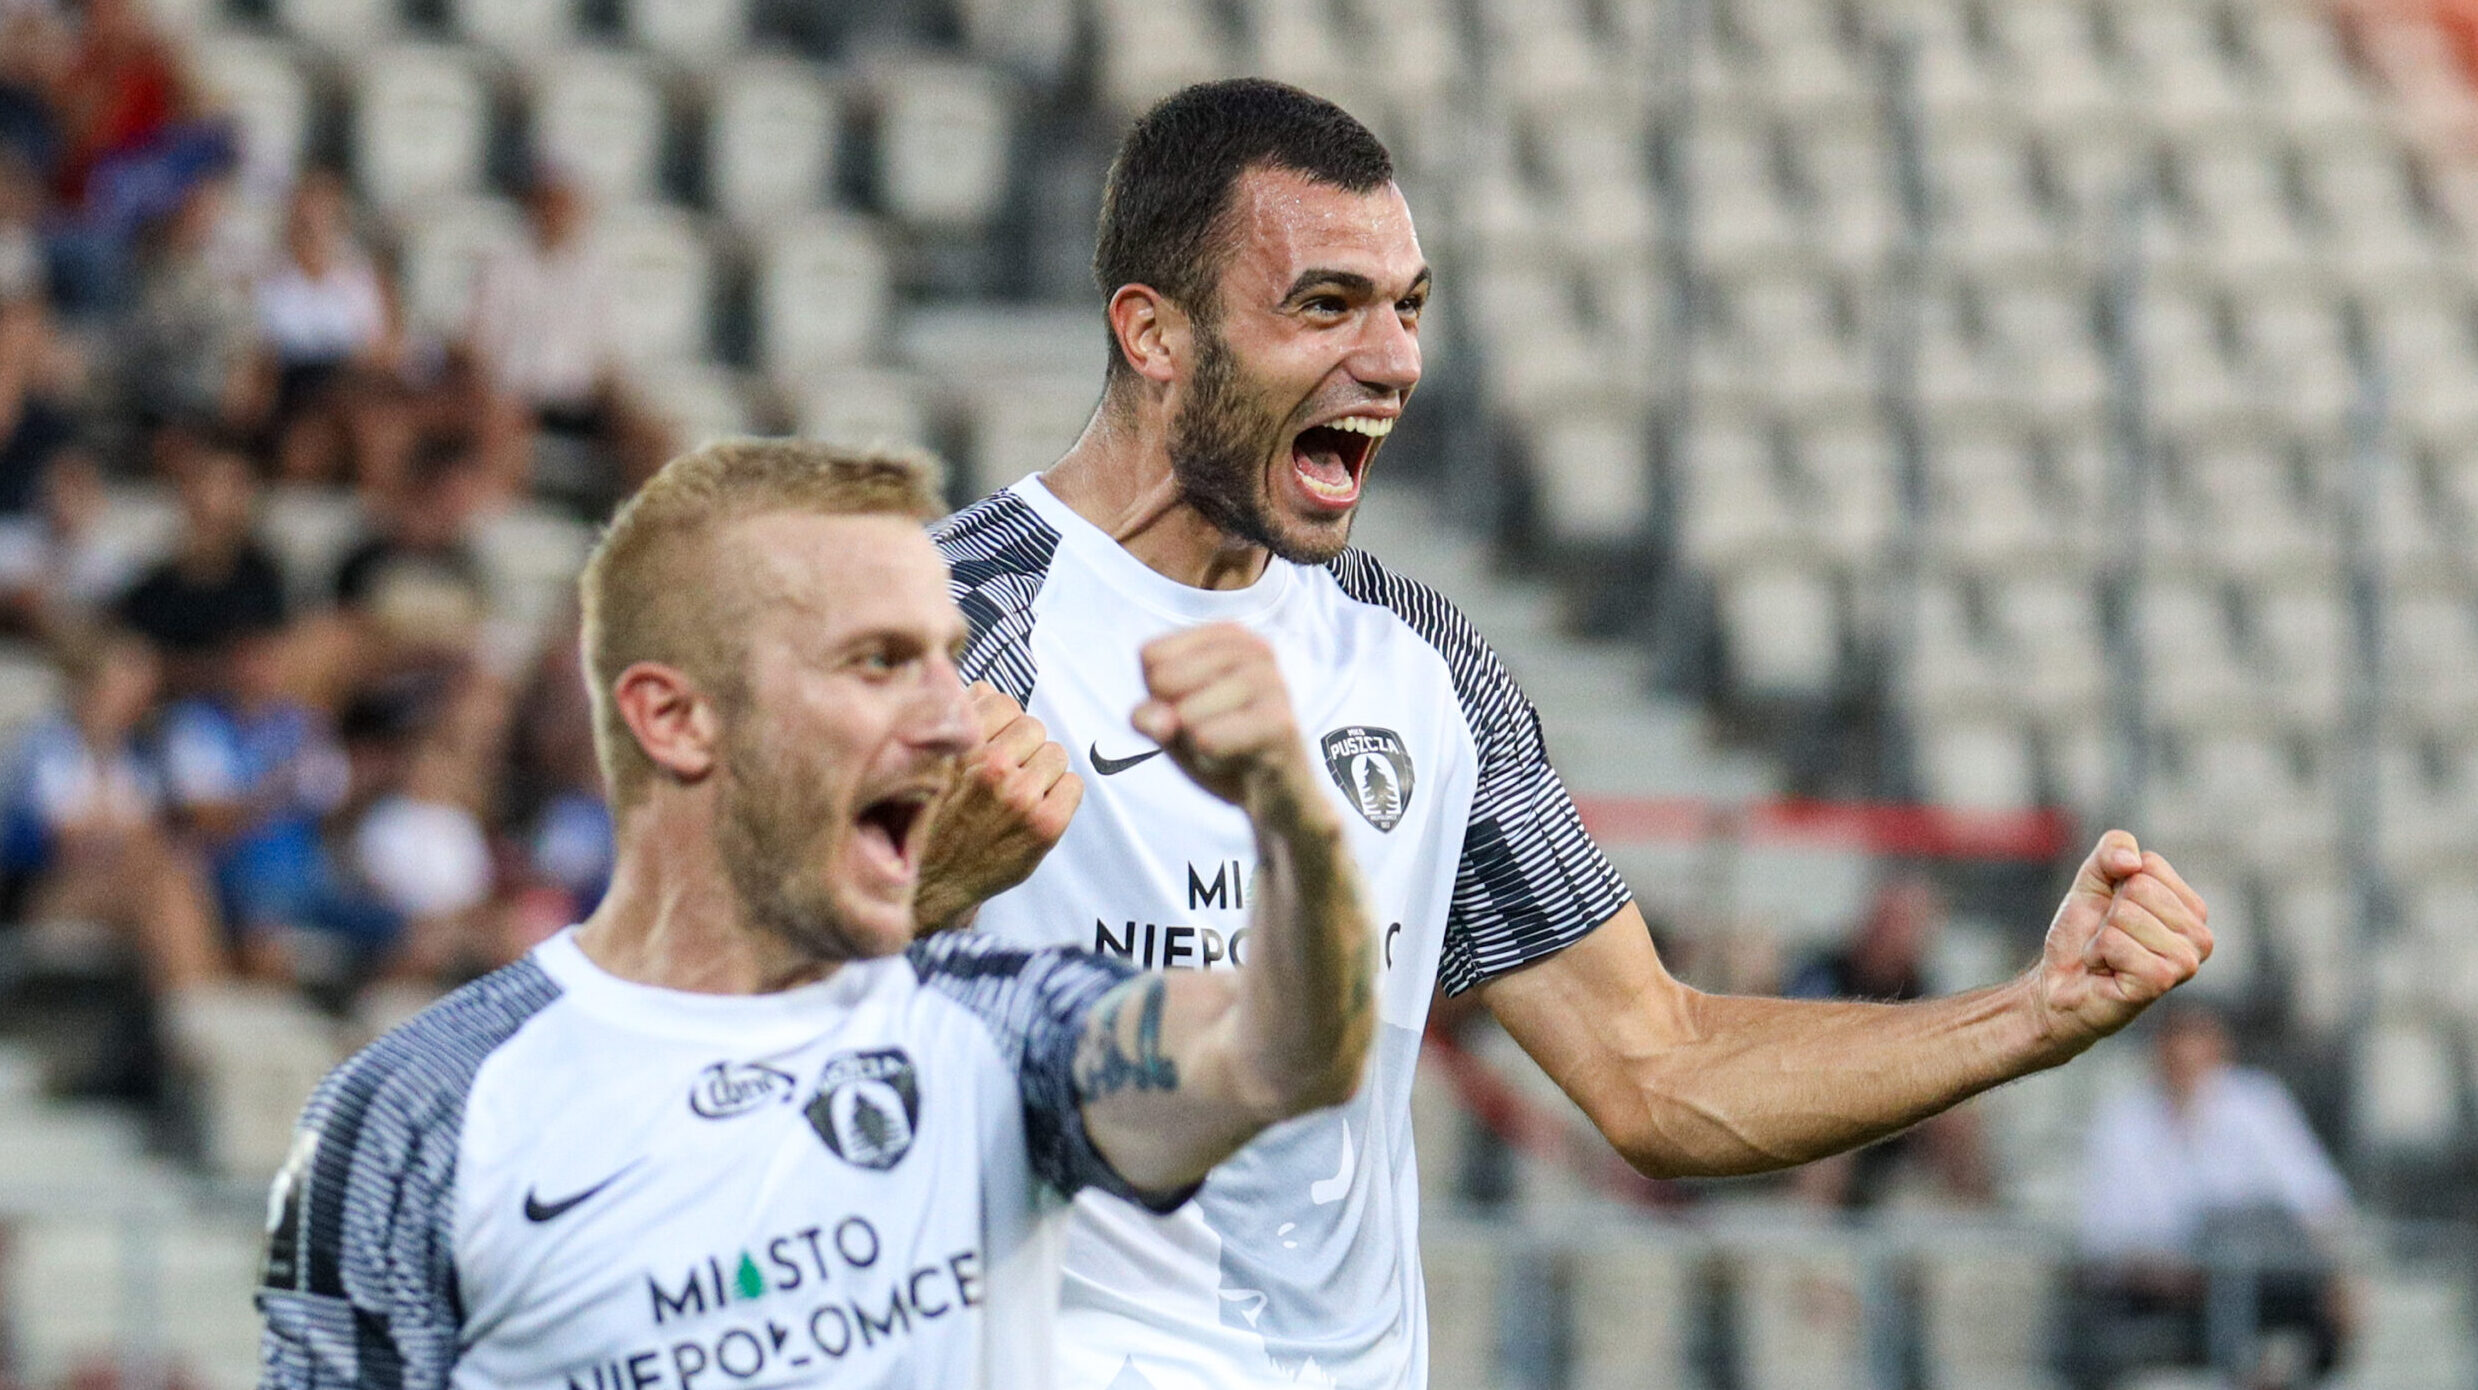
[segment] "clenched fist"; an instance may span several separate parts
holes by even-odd
[[[1069,754],[1010,697],[986,682],[978,682],[967,692],[984,740],[980,749],[965,756],[954,785],[935,808],[916,898],[915,923],[923,932],[960,924],[982,902],[1024,881],[1064,834],[1082,798],[1083,782],[1069,767]]]
[[[2146,1007],[2193,976],[2214,947],[2205,903],[2159,854],[2142,851],[2131,834],[2110,830],[2082,865],[2048,932],[2037,982],[2047,1040],[2068,1055],[2125,1026]]]
[[[1271,646],[1243,627],[1225,623],[1194,628],[1154,640],[1142,648],[1141,659],[1149,699],[1135,710],[1130,720],[1137,731],[1159,743],[1193,780],[1216,796],[1243,807],[1270,793],[1290,802],[1322,805],[1314,790],[1312,768]]]

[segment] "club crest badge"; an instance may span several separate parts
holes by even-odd
[[[810,1125],[834,1154],[858,1167],[885,1171],[896,1165],[910,1149],[919,1121],[920,1102],[915,1069],[909,1056],[898,1047],[844,1052],[829,1059],[804,1113]]]
[[[1390,832],[1401,820],[1411,802],[1415,781],[1412,761],[1401,737],[1392,730],[1367,726],[1349,726],[1324,735],[1321,746],[1329,772],[1344,795],[1378,831]]]

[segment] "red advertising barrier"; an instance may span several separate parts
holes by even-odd
[[[1691,798],[1577,797],[1587,829],[1604,845],[1691,842],[1724,837],[1750,844],[1845,849],[1912,858],[2041,861],[2057,858],[2075,845],[2075,827],[2069,814],[2055,807],[2016,811],[1980,811],[1902,803],[1833,802],[1793,798],[1722,806]]]

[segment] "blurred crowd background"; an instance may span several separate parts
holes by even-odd
[[[737,431],[930,445],[962,503],[1051,462],[1097,398],[1103,345],[1088,266],[1102,172],[1127,119],[1185,81],[1264,72],[1340,100],[1391,143],[1440,286],[1419,402],[1387,449],[1362,538],[1466,606],[1540,703],[1552,748],[1682,976],[1707,988],[1900,999],[1993,981],[2024,965],[2081,841],[2112,822],[2170,853],[2212,901],[2222,948],[2190,1005],[2095,1054],[1863,1153],[1763,1183],[1649,1184],[1625,1172],[1485,1018],[1442,1004],[1418,1108],[1440,1386],[1971,1387],[2478,1384],[2478,261],[2478,11],[2437,0],[0,0],[0,1282],[0,1386],[248,1383],[255,1206],[309,1086],[363,1039],[591,910],[612,853],[573,654],[572,577],[597,520],[676,449]]]

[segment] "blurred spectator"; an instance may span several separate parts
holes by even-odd
[[[71,645],[65,660],[71,691],[69,707],[41,721],[19,742],[10,772],[6,842],[8,867],[27,889],[30,920],[98,922],[132,937],[154,987],[161,993],[194,989],[226,974],[216,921],[203,873],[164,830],[160,781],[139,752],[135,734],[158,690],[158,663],[142,642],[114,634]]]
[[[1879,885],[1867,913],[1844,946],[1808,961],[1790,975],[1784,994],[1799,998],[1852,998],[1899,1002],[1926,998],[1936,993],[1927,972],[1947,914],[1942,894],[1931,881],[1906,873]],[[1944,1112],[1878,1144],[1804,1166],[1795,1177],[1799,1192],[1812,1201],[1846,1210],[1869,1210],[1885,1200],[1905,1164],[1921,1165],[1949,1198],[1977,1205],[1993,1200],[1993,1178],[1976,1109],[1966,1106]]]
[[[377,677],[412,666],[456,667],[471,655],[488,606],[483,568],[470,540],[471,527],[492,489],[481,461],[459,443],[435,439],[425,444],[397,484],[374,499],[373,531],[342,558],[334,581],[338,608],[356,630],[364,669]]]
[[[591,710],[577,642],[554,639],[540,654],[513,724],[510,792],[520,823],[529,827],[516,873],[522,878],[511,926],[521,949],[589,915],[606,891],[615,856],[614,827],[602,790],[593,748]],[[573,607],[551,630],[563,634],[576,631]]]
[[[322,819],[345,800],[348,771],[322,714],[289,697],[284,687],[286,632],[261,616],[228,633],[214,663],[216,688],[177,702],[164,714],[160,742],[171,800],[209,854],[219,899],[247,971],[260,978],[291,979],[302,975],[300,933],[322,933],[334,949],[312,949],[318,974],[342,975],[353,960],[383,955],[393,940],[395,923],[389,916],[337,887],[322,840]]]
[[[171,47],[154,31],[138,0],[84,0],[80,30],[58,86],[56,102],[64,140],[55,184],[63,202],[75,206],[85,199],[87,178],[109,157],[139,149],[160,136],[183,111],[186,101],[183,77]]]
[[[92,455],[77,448],[56,454],[44,472],[38,512],[23,518],[0,517],[0,602],[5,602],[12,627],[51,640],[93,626],[102,611],[127,589],[145,561],[137,537],[104,524],[109,501],[99,466]]]
[[[286,615],[285,581],[278,564],[257,538],[255,526],[256,482],[246,459],[213,441],[184,445],[174,464],[182,522],[173,554],[148,571],[118,602],[119,617],[170,658],[173,689],[185,694],[214,688],[213,659],[236,632],[280,626]]]
[[[57,17],[42,6],[10,6],[0,16],[0,152],[19,158],[47,182],[60,156],[61,128],[51,100],[68,59],[67,36]]]
[[[124,382],[141,420],[242,433],[257,416],[263,395],[256,370],[257,321],[245,281],[229,269],[217,253],[228,185],[218,177],[191,186],[172,211],[151,225],[144,237],[137,301],[126,326]]]
[[[2180,998],[2163,1005],[2153,1021],[2155,1073],[2144,1087],[2111,1099],[2096,1112],[2086,1144],[2079,1232],[2084,1264],[2081,1286],[2081,1383],[2096,1387],[2134,1363],[2202,1364],[2207,1358],[2207,1311],[2214,1263],[2249,1271],[2259,1328],[2304,1334],[2318,1378],[2337,1364],[2350,1320],[2349,1301],[2327,1253],[2350,1213],[2346,1187],[2288,1091],[2270,1074],[2234,1065],[2227,1026],[2209,1006]],[[2254,1367],[2220,1367],[2252,1374]]]
[[[538,436],[546,433],[601,450],[618,475],[600,480],[595,488],[607,503],[652,475],[669,454],[667,431],[637,403],[618,370],[606,307],[614,290],[609,271],[587,237],[587,210],[583,193],[555,169],[536,169],[524,198],[530,237],[489,262],[477,281],[467,343],[489,391],[484,430],[484,459],[502,496],[524,491]]]
[[[352,240],[345,187],[333,172],[313,169],[299,180],[288,211],[281,258],[258,281],[254,292],[258,326],[274,379],[266,435],[272,444],[279,477],[294,481],[321,481],[349,476],[370,487],[392,485],[406,445],[407,426],[394,383],[401,350],[392,295],[368,257]]]
[[[24,154],[0,140],[0,306],[49,299],[49,276],[40,233],[44,194],[36,165]]]
[[[418,731],[405,739],[401,722],[389,747],[365,743],[356,754],[356,775],[373,780],[348,832],[353,871],[406,926],[393,973],[433,981],[468,978],[516,958],[522,948],[511,949],[484,813],[494,796],[505,750],[510,701],[504,686],[478,670],[467,670],[441,686],[423,704]]]
[[[72,408],[81,368],[77,355],[55,329],[40,269],[40,255],[26,244],[30,237],[11,237],[12,226],[24,232],[25,220],[12,221],[12,211],[26,211],[36,193],[21,167],[0,155],[0,518],[24,516],[35,505],[44,471],[55,456],[75,442],[79,428]]]

